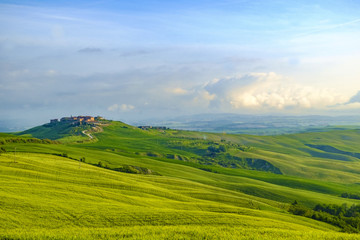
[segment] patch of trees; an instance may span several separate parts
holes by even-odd
[[[197,138],[174,137],[180,139],[185,139],[183,140],[173,140],[167,141],[167,147],[174,148],[193,153],[199,156],[205,160],[211,160],[209,159],[219,158],[223,159],[223,155],[231,150],[239,150],[243,152],[248,152],[253,150],[255,148],[247,146],[237,144],[230,142],[225,141],[227,140],[222,139],[219,141],[205,140]]]
[[[189,161],[192,160],[188,158],[188,157],[180,155],[172,154],[166,154],[166,158],[171,159],[179,160],[184,161]]]
[[[158,153],[154,152],[147,152],[146,155],[150,157],[162,157],[162,155]]]
[[[86,158],[85,160],[85,157],[80,157],[82,158],[78,159],[71,157],[66,153],[60,153],[62,154],[54,153],[52,155],[58,156],[70,159],[75,160],[82,162],[85,162]]]
[[[107,164],[105,165],[100,161],[96,164],[95,165],[102,168],[110,169],[109,168]]]
[[[255,148],[253,147],[243,145],[239,145],[236,147],[240,150],[244,152],[249,152],[253,150]]]
[[[216,173],[220,173],[219,172],[209,167],[200,167],[199,169],[204,171]]]
[[[185,149],[198,155],[200,157],[194,158],[190,158],[183,156],[172,154],[166,154],[165,157],[171,159],[176,159],[180,160],[193,162],[197,162],[203,165],[219,165],[223,167],[230,168],[240,168],[247,169],[270,172],[278,174],[282,174],[279,168],[276,167],[269,162],[263,159],[245,158],[232,155],[228,150],[235,148],[242,151],[249,151],[253,148],[249,147],[235,144],[224,144],[211,141],[207,140],[208,141],[202,141],[193,142],[181,141],[170,141],[169,144],[175,146],[173,145],[182,146],[178,149]],[[208,144],[207,148],[202,148],[203,144]],[[152,155],[146,154],[150,157]]]
[[[256,170],[260,171],[271,172],[277,174],[282,174],[281,170],[269,162],[263,159],[251,158],[243,158],[236,156],[234,156],[229,153],[224,153],[226,154],[219,154],[213,159],[206,159],[206,162],[214,164],[218,163],[217,164],[223,167],[232,168],[238,168]]]
[[[124,165],[118,168],[110,169],[112,170],[120,172],[136,174],[154,175],[161,175],[147,168],[135,166],[129,165]]]
[[[331,204],[318,204],[312,209],[309,208],[300,204],[299,205],[296,201],[290,206],[288,211],[294,214],[310,218],[331,224],[340,228],[345,232],[360,233],[360,205],[353,205],[349,207],[345,204],[341,205]]]
[[[53,153],[52,155],[63,157],[72,159],[74,158],[70,158],[67,153],[63,153],[59,154],[57,153]]]
[[[210,145],[207,149],[207,155],[211,157],[217,157],[215,156],[219,153],[226,152],[227,150],[225,146],[226,145],[220,145],[217,147],[213,145]]]
[[[5,148],[1,147],[0,150],[0,154],[3,153],[7,152]]]
[[[351,193],[345,193],[347,192],[344,193],[343,192],[340,196],[344,198],[355,199],[359,199],[360,201],[360,195]]]
[[[252,169],[262,171],[271,172],[277,174],[282,174],[282,173],[279,168],[276,167],[269,162],[265,160],[261,159],[246,158],[245,161],[247,166],[248,166]]]
[[[48,139],[44,139],[30,138],[2,138],[4,139],[0,139],[0,145],[4,145],[8,143],[32,143],[49,144],[58,144],[61,142]]]
[[[137,174],[154,175],[160,175],[160,174],[151,170],[147,168],[135,166],[129,165],[124,165],[120,167],[115,168],[111,168],[106,164],[105,164],[100,161],[96,164],[92,164],[94,165],[103,168],[119,172],[129,173],[133,174]]]
[[[151,170],[147,168],[129,165],[124,165],[120,167],[114,168],[109,167],[108,164],[104,163],[101,161],[97,162],[99,163],[88,163],[90,164],[99,167],[115,171],[120,172],[135,174],[155,175],[162,175],[158,173]],[[56,154],[58,153],[53,153],[53,155],[54,155],[67,158],[70,159],[75,160],[86,163],[86,158],[84,157],[80,157],[82,158],[78,159],[71,157],[66,153]]]

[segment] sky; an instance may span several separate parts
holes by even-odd
[[[43,123],[52,118],[74,115],[100,115],[110,119],[128,121],[151,118],[162,118],[203,113],[223,113],[289,115],[360,115],[360,2],[356,0],[299,0],[295,1],[269,0],[207,0],[191,1],[139,0],[127,1],[119,0],[53,1],[27,0],[0,0],[0,122],[26,121],[29,126]]]

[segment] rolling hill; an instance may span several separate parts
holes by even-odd
[[[0,146],[2,150],[0,157],[1,187],[0,213],[1,228],[0,237],[7,239],[210,239],[360,239],[357,234],[341,233],[349,229],[326,220],[320,221],[287,212],[295,201],[305,209],[312,209],[318,204],[350,205],[359,203],[357,199],[340,197],[344,193],[350,193],[355,196],[360,193],[359,156],[360,130],[345,130],[273,136],[236,135],[149,128],[145,130],[120,122],[106,121],[100,125],[66,126],[54,126],[44,125],[15,134],[0,134]]]

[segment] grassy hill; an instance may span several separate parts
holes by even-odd
[[[70,159],[46,154],[18,153],[15,163],[12,154],[4,154],[0,156],[1,182],[1,209],[2,237],[21,239],[32,238],[56,239],[125,238],[134,239],[143,238],[150,239],[183,238],[181,239],[226,238],[230,236],[241,238],[266,236],[269,240],[274,237],[279,239],[291,236],[306,239],[317,237],[325,237],[351,239],[354,235],[336,233],[336,228],[323,223],[290,215],[281,209],[270,206],[275,204],[234,191],[173,177],[136,175],[117,172],[79,163]]]
[[[141,129],[119,122],[112,122],[97,129],[85,128],[94,140],[83,134],[76,135],[71,128],[64,132],[62,127],[48,129],[46,137],[57,141],[30,140],[44,133],[44,125],[16,135],[0,134],[0,146],[5,150],[0,155],[0,192],[2,196],[0,203],[0,238],[15,239],[170,239],[326,239],[356,239],[359,235],[340,233],[341,229],[333,225],[288,213],[289,205],[295,200],[304,206],[311,208],[318,204],[356,204],[359,200],[339,197],[344,192],[359,194],[359,159],[360,147],[356,144],[360,139],[359,130],[338,130],[323,132],[276,136],[231,135],[171,130]]]

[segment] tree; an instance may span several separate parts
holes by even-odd
[[[220,152],[226,152],[226,147],[224,145],[220,145],[218,149]]]
[[[214,146],[209,146],[208,148],[208,152],[209,151],[212,153],[218,152],[217,148]]]
[[[6,149],[2,147],[0,149],[0,153],[4,152],[5,154],[6,150]]]

